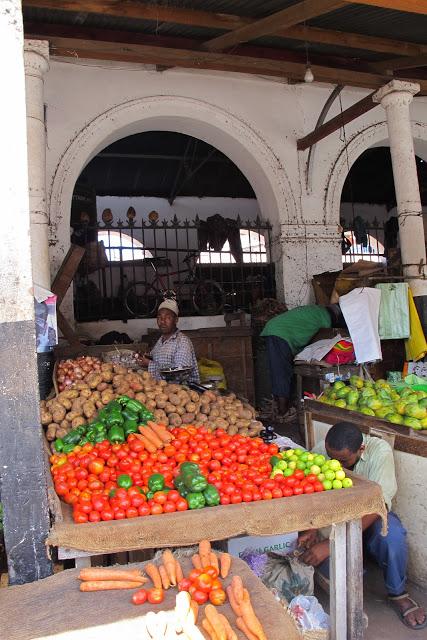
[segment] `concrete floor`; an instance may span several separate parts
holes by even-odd
[[[387,603],[381,570],[373,563],[368,561],[364,581],[364,610],[368,618],[368,626],[365,632],[364,640],[412,640],[427,639],[427,628],[416,631],[408,629],[399,619],[397,615]],[[411,584],[408,584],[408,591],[411,597],[427,610],[427,592],[422,590]],[[326,611],[329,611],[329,598],[327,594],[316,586],[315,594]]]

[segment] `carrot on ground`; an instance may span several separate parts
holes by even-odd
[[[159,424],[152,421],[148,421],[147,424],[157,435],[163,442],[168,443],[173,439],[173,435],[169,433],[164,425]]]
[[[217,634],[218,640],[227,640],[227,636],[225,628],[221,620],[217,611],[216,607],[210,604],[207,604],[204,612],[206,617],[211,624],[216,634]]]
[[[209,562],[218,572],[219,575],[219,565],[217,556],[215,552],[211,551],[209,555]]]
[[[237,576],[233,576],[231,583],[231,586],[237,603],[240,604],[243,599],[243,583],[241,577],[236,575]]]
[[[245,622],[242,617],[237,617],[236,620],[236,626],[245,634],[248,639],[249,640],[258,640],[258,637],[249,630]]]
[[[164,443],[151,428],[146,425],[143,428],[143,432],[142,432],[145,436],[145,437],[149,439],[157,449],[164,447]]]
[[[204,630],[208,633],[211,639],[212,640],[218,640],[218,637],[212,625],[207,618],[204,618],[202,622],[202,626]]]
[[[79,574],[79,578],[84,581],[100,581],[109,580],[130,581],[139,583],[143,583],[148,580],[143,576],[139,570],[130,570],[109,568],[89,567],[81,570]]]
[[[236,616],[241,617],[242,613],[239,605],[235,598],[235,596],[232,588],[230,584],[226,589],[230,604]]]
[[[253,609],[248,591],[244,588],[243,598],[241,602],[239,603],[242,614],[242,617],[246,625],[251,632],[260,640],[267,640],[262,626]]]
[[[184,576],[183,573],[182,568],[179,561],[175,557],[175,562],[176,578],[177,584],[182,580]]]
[[[191,558],[192,563],[195,569],[199,569],[200,570],[203,568],[199,554],[194,554]]]
[[[171,586],[167,570],[166,569],[163,565],[160,565],[158,569],[161,579],[163,588],[166,590]]]
[[[144,444],[146,450],[150,453],[154,453],[157,451],[157,447],[142,433],[140,439]],[[140,430],[144,429],[144,427],[139,427],[139,431]]]
[[[151,580],[155,588],[163,589],[162,588],[162,582],[160,574],[158,569],[156,565],[152,563],[149,563],[144,566],[144,570]]]
[[[80,583],[80,591],[85,592],[92,592],[108,590],[131,589],[135,589],[139,588],[141,583],[135,583],[134,581],[104,580],[84,581]]]
[[[198,623],[197,622],[198,617],[199,607],[198,603],[194,600],[191,600],[190,605],[190,607],[194,617],[194,624]]]
[[[221,552],[220,557],[221,576],[224,580],[228,575],[231,567],[231,555],[228,553],[222,553]]]
[[[173,587],[177,584],[176,575],[176,569],[175,558],[172,553],[170,549],[166,549],[162,555],[164,565],[169,577],[170,583]]]
[[[209,540],[205,539],[204,539],[199,542],[199,553],[201,556],[204,555],[208,555],[211,551],[211,545]]]
[[[219,617],[225,629],[227,636],[227,640],[238,640],[237,634],[235,632],[232,628],[229,621],[224,614],[219,614]]]

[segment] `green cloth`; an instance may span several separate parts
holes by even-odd
[[[389,444],[382,439],[363,434],[363,444],[365,448],[359,460],[354,467],[353,472],[381,485],[385,502],[389,511],[392,505],[392,500],[397,491],[397,486],[394,461],[393,452]],[[319,443],[314,447],[313,451],[327,455],[324,442]]]
[[[322,328],[331,328],[331,318],[328,310],[324,307],[316,305],[308,305],[306,306],[298,307],[276,316],[269,320],[262,331],[261,336],[276,336],[286,340],[294,355],[298,353],[308,344],[313,336]]]

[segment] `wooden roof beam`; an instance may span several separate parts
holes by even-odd
[[[254,18],[195,10],[189,10],[176,7],[130,2],[117,4],[116,0],[64,0],[61,4],[61,11],[96,13],[120,17],[127,17],[159,22],[166,22],[197,27],[229,30],[236,29],[255,22]],[[412,56],[416,56],[427,53],[427,45],[370,36],[354,33],[322,29],[315,27],[295,25],[284,30],[278,30],[274,35],[290,39],[341,46],[348,48],[360,49],[384,53]],[[58,0],[23,0],[23,6],[48,9],[58,9]]]
[[[297,149],[301,151],[306,149],[352,121],[365,113],[379,105],[373,102],[372,98],[375,92],[373,92],[367,96],[314,130],[309,134],[297,140]]]
[[[395,71],[405,69],[409,69],[423,67],[427,67],[427,54],[423,54],[423,55],[411,57],[401,57],[377,62],[370,65],[372,69],[380,73],[384,73],[390,71]]]
[[[427,14],[426,4],[426,0],[345,0],[347,4],[356,4],[403,12],[414,13],[425,15]]]
[[[207,41],[202,48],[212,51],[222,51],[241,43],[256,39],[263,36],[276,33],[280,29],[285,29],[317,16],[342,8],[346,3],[340,0],[303,0],[303,1],[289,7],[252,23]]]

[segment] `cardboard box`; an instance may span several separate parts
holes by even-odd
[[[293,532],[280,535],[268,536],[242,536],[228,539],[228,552],[236,557],[240,557],[243,552],[248,550],[262,554],[268,552],[273,552],[282,555],[286,555],[294,551],[297,546],[298,532]]]

